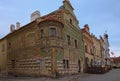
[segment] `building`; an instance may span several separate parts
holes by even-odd
[[[0,76],[6,76],[7,74],[7,42],[6,38],[2,38],[1,40],[0,38]]]
[[[110,58],[110,56],[109,51],[110,51],[109,47],[108,34],[105,33],[103,39],[104,39],[105,47],[105,54],[104,58],[105,56],[106,65],[109,66],[111,65],[110,61],[111,63]]]
[[[7,40],[8,50],[8,73],[17,76],[52,76],[70,74],[74,74],[85,71],[84,70],[85,65],[84,58],[84,46],[83,42],[82,33],[79,27],[77,18],[76,17],[74,13],[74,10],[69,0],[64,0],[63,3],[63,4],[59,9],[52,12],[44,16],[40,16],[40,12],[36,11],[37,12],[32,13],[31,18],[31,22],[26,25],[22,27],[20,27],[20,23],[16,22],[16,27],[12,24],[10,28],[11,32],[6,36]]]
[[[113,69],[114,68],[120,68],[120,57],[111,57],[111,61]]]
[[[69,0],[63,0],[63,5],[59,7],[60,8],[46,15],[42,16],[41,16],[39,11],[36,11],[31,14],[31,19],[30,23],[26,24],[27,25],[21,27],[19,22],[16,22],[16,26],[12,24],[11,23],[10,29],[10,33],[0,40],[0,49],[1,47],[0,54],[0,70],[1,74],[7,74],[18,76],[47,76],[54,77],[60,75],[72,74],[76,74],[81,72],[85,72],[87,68],[92,67],[110,66],[109,46],[108,37],[109,36],[105,33],[103,37],[101,35],[99,40],[94,34],[90,34],[90,30],[88,24],[85,24],[83,29],[80,29],[78,20],[77,19],[74,13],[74,9],[71,4]]]
[[[94,42],[93,46],[94,52],[94,65],[97,66],[101,66],[101,59],[102,61],[101,56],[102,58],[101,53],[101,47],[99,39],[96,37],[94,36],[96,35],[92,35],[93,42]]]
[[[94,43],[93,42],[92,35],[90,33],[88,24],[85,24],[83,29],[81,29],[82,31],[84,43],[85,55],[85,59],[86,69],[89,67],[93,67],[94,60],[94,56],[93,45]]]
[[[103,37],[101,35],[99,41],[100,39],[101,49],[102,63],[101,61],[102,67],[105,67],[106,65],[105,54],[106,56],[105,51],[106,47],[105,46],[105,42]]]

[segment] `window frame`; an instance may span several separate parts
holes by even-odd
[[[40,30],[41,36],[40,34],[41,38],[44,36],[44,30],[42,29]]]
[[[69,60],[63,59],[63,67],[64,69],[68,69],[69,67]]]
[[[5,50],[5,46],[6,45],[2,44],[2,52],[6,51]]]
[[[87,45],[85,45],[85,52],[88,52],[87,47]]]
[[[67,35],[67,41],[68,45],[71,45],[71,40],[70,35]]]
[[[57,33],[56,31],[57,29],[55,27],[51,26],[50,29],[50,35],[51,37],[55,37]]]
[[[74,42],[75,44],[75,48],[78,48],[78,42],[75,38]]]

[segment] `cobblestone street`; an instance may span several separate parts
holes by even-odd
[[[82,74],[78,75],[68,76],[60,78],[55,79],[42,77],[39,78],[35,77],[5,77],[7,78],[3,77],[5,78],[0,78],[0,81],[120,81],[120,69],[114,69],[109,72],[105,74]]]

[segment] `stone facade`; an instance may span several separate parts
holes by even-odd
[[[8,45],[8,73],[11,74],[18,76],[42,76],[52,76],[70,74],[75,74],[81,72],[83,72],[84,68],[84,48],[81,30],[80,30],[78,25],[78,21],[75,16],[73,10],[72,6],[71,6],[70,2],[65,0],[64,2],[63,0],[63,5],[57,10],[47,15],[40,17],[36,19],[32,22],[22,27],[17,30],[12,31],[9,35],[6,36]]]
[[[109,60],[109,48],[108,35],[106,34],[105,33],[104,37],[100,37],[100,39],[98,39],[92,34],[90,34],[89,28],[90,27],[86,24],[83,29],[80,29],[79,24],[78,26],[79,23],[74,13],[74,9],[71,4],[69,0],[63,0],[63,5],[59,7],[59,9],[52,12],[44,16],[40,16],[40,12],[36,11],[36,12],[38,12],[31,16],[32,21],[24,26],[20,28],[20,23],[17,23],[16,27],[12,24],[10,29],[10,33],[0,40],[0,47],[2,44],[2,48],[4,47],[3,44],[5,45],[5,49],[4,53],[1,49],[0,54],[0,68],[0,72],[4,66],[4,71],[11,75],[20,76],[47,76],[54,77],[58,75],[72,74],[76,74],[85,71],[87,67],[98,66],[105,65],[109,65],[110,61]],[[5,56],[1,55],[4,54]],[[5,68],[8,67],[7,69]]]

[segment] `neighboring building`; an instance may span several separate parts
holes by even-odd
[[[94,66],[101,66],[102,58],[101,49],[101,45],[99,39],[96,37],[94,36],[96,35],[92,35],[93,44],[94,56]]]
[[[111,61],[113,69],[114,68],[120,68],[120,57],[111,57]]]
[[[105,59],[105,64],[106,66],[110,66],[111,64],[109,50],[110,52],[109,47],[108,36],[109,35],[105,33],[103,37],[104,42],[105,46],[105,53],[104,57]]]
[[[11,33],[6,36],[7,40],[8,48],[8,73],[13,75],[22,76],[26,75],[33,76],[41,75],[50,76],[54,76],[58,74],[61,75],[70,74],[74,74],[85,71],[84,70],[85,65],[84,58],[84,46],[83,42],[82,33],[78,25],[78,20],[77,20],[73,11],[74,10],[69,0],[64,0],[63,3],[63,5],[57,10],[47,15],[40,17],[39,18],[40,14],[37,10],[34,14],[31,15],[31,22],[26,25],[22,27],[20,27],[20,23],[17,23],[16,26],[17,30],[16,30],[14,25],[11,25]]]
[[[84,28],[80,30],[82,30],[82,31],[84,43],[85,55],[85,60],[86,68],[89,67],[93,67],[94,59],[93,45],[93,42],[92,37],[90,33],[88,24],[84,25]]]
[[[7,42],[6,38],[2,38],[1,40],[0,38],[0,76],[6,76],[7,74]]]
[[[109,45],[107,36],[109,35],[105,34],[104,35],[104,39],[101,35],[99,40],[96,36],[95,38],[95,35],[91,34],[90,33],[88,24],[85,24],[83,29],[81,29],[82,31],[84,43],[85,54],[85,58],[86,70],[88,66],[89,67],[105,67],[106,65],[110,65],[110,61],[109,57],[110,59],[109,52]]]
[[[102,62],[101,61],[102,67],[105,67],[106,63],[105,56],[105,51],[106,47],[105,49],[105,44],[104,40],[102,36],[100,36],[100,40],[99,38],[101,46],[101,50]]]

